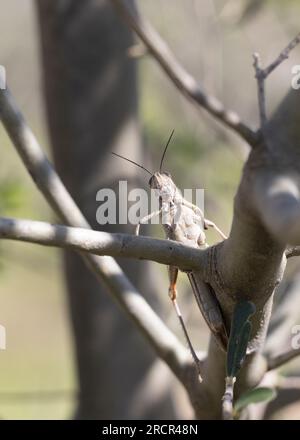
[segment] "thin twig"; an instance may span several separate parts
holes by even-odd
[[[283,353],[273,358],[268,359],[268,368],[267,366],[268,371],[279,368],[283,365],[299,356],[300,356],[300,348],[296,349],[293,349]]]
[[[146,54],[147,56],[148,51],[145,45],[141,44],[142,43],[138,43],[131,46],[127,49],[127,54],[130,58],[134,58],[136,59],[144,57]]]
[[[222,399],[222,414],[223,420],[233,420],[233,398],[234,384],[236,379],[233,377],[226,377],[225,384],[225,391],[224,395]]]
[[[300,43],[300,33],[298,33],[296,37],[291,41],[279,55],[267,68],[263,69],[263,74],[265,79],[283,62],[290,57],[289,56],[289,55],[292,50]]]
[[[164,240],[127,234],[115,233],[109,233],[81,228],[68,227],[60,225],[55,225],[45,222],[0,217],[0,238],[39,244],[47,246],[54,246],[71,249],[82,252],[86,252],[101,256],[107,255],[117,257],[121,257],[152,260],[162,264],[170,265],[174,265],[185,270],[197,270],[198,273],[205,272],[207,261],[207,250],[203,250],[192,248],[171,240]]]
[[[257,142],[257,133],[241,120],[237,113],[226,109],[222,103],[215,97],[207,94],[196,81],[182,66],[177,60],[165,42],[154,28],[141,15],[135,6],[123,0],[110,0],[126,21],[144,43],[148,50],[160,65],[174,85],[187,97],[199,106],[203,108],[209,113],[225,125],[233,130],[238,134],[252,146],[255,146]]]
[[[267,122],[266,102],[265,97],[265,81],[270,74],[284,61],[289,58],[290,53],[300,42],[300,32],[285,48],[273,62],[266,68],[262,68],[260,56],[258,53],[253,53],[255,73],[256,72],[255,76],[257,80],[258,94],[258,98],[261,128],[263,129]]]
[[[257,80],[258,100],[259,106],[260,122],[261,128],[264,128],[267,121],[266,109],[265,94],[265,80],[261,66],[261,61],[260,57],[258,53],[254,53],[253,55],[254,63],[253,63],[255,70],[256,74],[255,76]]]
[[[156,351],[157,355],[166,362],[175,375],[181,378],[186,359],[190,355],[175,336],[165,325],[128,279],[114,259],[110,257],[101,257],[89,254],[82,254],[84,260],[100,281],[105,283],[109,292]],[[88,223],[61,181],[55,170],[45,155],[31,130],[25,121],[12,96],[8,89],[0,90],[0,116],[4,126],[29,173],[49,204],[64,222],[72,226],[84,228],[90,228]]]

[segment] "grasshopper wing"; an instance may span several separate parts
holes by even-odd
[[[219,303],[213,290],[211,286],[203,281],[199,275],[195,272],[189,272],[188,275],[192,288],[195,298],[202,315],[206,322],[209,328],[215,337],[218,344],[223,350],[227,350],[228,337],[224,321],[220,307]]]

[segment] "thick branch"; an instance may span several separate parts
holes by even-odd
[[[299,144],[300,139],[298,110],[299,104],[298,95],[295,90],[291,90],[269,123],[264,126],[261,149],[265,151],[259,165],[257,161],[256,168],[264,164],[264,168],[256,175],[254,201],[260,217],[268,231],[273,234],[274,238],[284,244],[296,245],[300,244],[300,229],[299,225],[300,211]],[[263,85],[266,78],[288,57],[290,52],[300,43],[300,32],[291,42],[267,68],[263,69],[257,65],[256,68],[259,87]],[[264,101],[260,103],[260,107],[265,105]],[[261,110],[265,113],[265,107]],[[266,123],[266,119],[261,122]]]
[[[93,255],[85,254],[83,257],[98,279],[105,283],[113,297],[153,347],[160,358],[162,358],[176,375],[182,378],[183,370],[188,352],[164,324],[127,278],[113,258],[109,257],[100,257]],[[2,122],[9,135],[25,166],[36,184],[56,213],[69,225],[89,229],[89,225],[63,184],[59,177],[43,152],[31,130],[26,123],[15,103],[10,92],[6,90],[0,90],[0,114]]]
[[[296,245],[300,245],[300,189],[298,176],[293,175],[289,173],[284,173],[284,166],[281,174],[271,172],[262,174],[257,178],[256,185],[256,191],[255,195],[260,216],[266,227],[278,241],[284,244]]]
[[[0,218],[0,238],[5,239],[9,239],[33,243],[49,246],[55,246],[72,249],[77,251],[86,252],[101,256],[106,255],[117,257],[122,257],[144,259],[155,261],[162,264],[174,265],[184,270],[196,270],[204,275],[207,262],[207,251],[188,247],[174,241],[155,239],[151,238],[125,234],[115,234],[80,228],[74,228],[42,222],[27,220]]]
[[[300,244],[300,229],[299,225],[300,211],[300,185],[299,146],[300,138],[299,125],[300,121],[298,109],[299,107],[299,95],[296,91],[291,90],[265,128],[262,149],[262,156],[260,162],[253,162],[253,166],[257,169],[254,187],[254,203],[260,217],[266,228],[274,237],[279,242],[283,244],[297,245]],[[268,151],[268,156],[263,151]]]
[[[298,182],[300,169],[299,152],[300,137],[299,128],[299,95],[293,91],[289,94],[265,128],[264,137],[258,147],[252,150],[244,168],[242,178],[235,199],[233,222],[229,238],[211,249],[212,253],[210,268],[210,283],[214,290],[221,306],[224,318],[229,328],[236,302],[245,299],[254,302],[257,311],[252,320],[252,333],[248,348],[252,353],[246,360],[236,383],[236,395],[259,384],[266,371],[266,362],[259,355],[264,343],[271,313],[274,290],[282,279],[286,262],[285,252],[287,243],[286,237],[293,231],[288,223],[283,228],[282,219],[290,215],[289,206],[281,207],[281,209],[267,214],[268,208],[277,199],[278,186],[272,184],[286,177],[294,182]],[[199,412],[202,417],[222,417],[219,404],[223,394],[225,370],[225,357],[212,342],[204,368],[203,376],[207,375],[207,382],[203,381],[204,392],[208,398],[215,413],[207,413],[204,400]],[[208,385],[213,381],[214,387]],[[283,190],[280,184],[279,193]],[[297,191],[294,196],[297,202]],[[297,223],[296,216],[292,219]]]
[[[203,108],[214,117],[233,130],[238,134],[252,146],[256,145],[257,141],[257,133],[241,120],[235,112],[225,109],[224,105],[215,97],[207,94],[190,74],[180,65],[167,45],[157,32],[141,15],[137,9],[132,7],[125,0],[110,0],[116,8],[144,43],[148,50],[160,65],[174,85],[187,97],[197,105]]]

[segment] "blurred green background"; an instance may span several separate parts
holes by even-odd
[[[0,323],[7,328],[7,349],[0,352],[0,417],[6,419],[25,418],[65,418],[70,416],[76,399],[76,384],[73,361],[72,342],[68,318],[68,309],[65,298],[60,254],[57,250],[6,241],[0,243]],[[265,64],[269,63],[299,30],[300,3],[296,1],[279,1],[213,0],[204,2],[200,0],[143,0],[138,2],[146,15],[165,39],[184,66],[196,77],[206,90],[220,98],[227,107],[235,110],[252,125],[257,125],[256,87],[252,66],[252,52],[259,51]],[[171,130],[175,127],[175,136],[166,158],[165,168],[170,171],[180,188],[205,188],[205,214],[219,225],[225,232],[229,233],[235,191],[248,148],[234,135],[224,130],[201,110],[195,108],[176,91],[152,59],[146,55],[140,60],[140,118],[153,168],[159,163],[161,152]],[[41,87],[38,35],[33,0],[2,0],[0,20],[0,64],[6,67],[8,82],[27,120],[44,148],[49,150]],[[24,170],[4,130],[0,126],[0,211],[2,215],[53,221],[54,217]],[[300,63],[300,50],[294,52],[290,59],[275,72],[267,84],[268,112],[272,111],[288,90],[291,66]],[[193,332],[199,341],[199,348],[203,348],[207,340],[207,331],[200,338],[198,329]],[[176,321],[170,311],[170,323],[179,334]],[[188,287],[182,275],[179,289],[187,291]],[[187,292],[184,298],[186,314],[190,314]],[[207,239],[211,244],[217,237],[210,231]]]

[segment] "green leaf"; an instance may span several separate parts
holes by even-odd
[[[256,309],[255,305],[252,302],[248,301],[240,301],[236,306],[234,312],[232,321],[231,332],[235,333],[239,332],[240,328],[244,325],[244,323],[248,321],[250,317],[251,316],[255,313]]]
[[[254,314],[256,309],[254,303],[247,301],[240,301],[236,306],[234,310],[231,327],[227,355],[227,377],[236,377],[238,372],[241,367],[246,355],[247,346],[249,341],[252,327],[249,318]]]
[[[246,356],[247,347],[249,341],[252,328],[251,322],[247,321],[242,328],[242,329],[239,336],[239,340],[238,344],[236,348],[236,361],[238,370],[240,369],[243,363]]]
[[[248,391],[241,395],[237,401],[235,402],[234,409],[235,412],[239,412],[246,407],[251,404],[263,402],[268,402],[275,399],[277,395],[277,393],[275,389],[266,387],[260,387]]]

